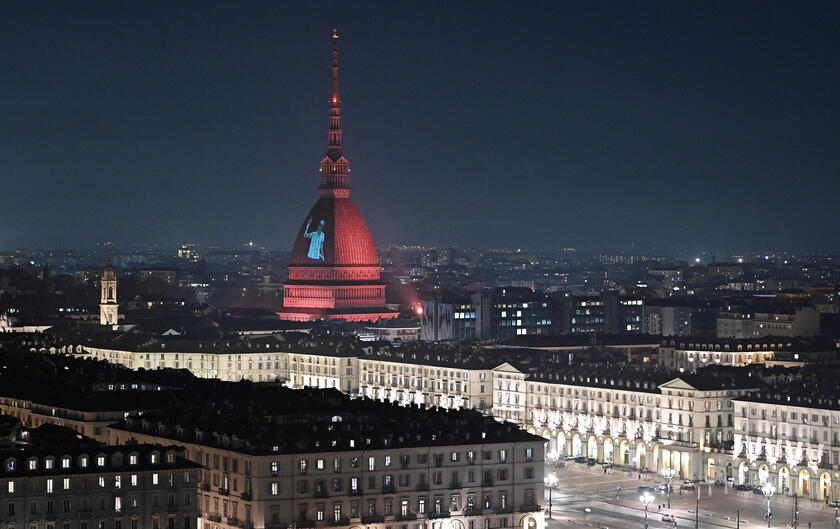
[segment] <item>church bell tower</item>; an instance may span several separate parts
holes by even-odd
[[[114,326],[118,324],[117,282],[115,273],[110,257],[106,264],[101,281],[100,314],[100,325]]]

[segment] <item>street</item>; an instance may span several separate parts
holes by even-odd
[[[648,508],[648,528],[653,529],[674,529],[674,523],[661,520],[664,514],[675,515],[677,528],[694,528],[696,522],[699,529],[737,528],[738,524],[736,513],[740,510],[740,529],[756,529],[769,527],[765,516],[767,497],[747,491],[736,491],[730,487],[704,485],[699,487],[699,516],[695,517],[697,491],[679,491],[681,480],[672,480],[671,509],[666,508],[668,494],[658,490],[658,485],[666,483],[664,478],[651,473],[643,474],[634,471],[614,469],[607,475],[600,464],[592,467],[570,461],[556,468],[557,485],[550,490],[546,487],[546,507],[551,496],[551,519],[546,515],[549,529],[566,529],[573,526],[594,527],[604,529],[645,528],[645,511],[640,499],[639,486],[650,486],[657,489]],[[823,504],[806,500],[798,502],[798,527],[802,529],[840,529],[840,523],[835,519],[836,510]],[[787,529],[793,520],[794,498],[775,495],[771,497],[771,518],[769,528]],[[546,466],[547,475],[553,470]]]

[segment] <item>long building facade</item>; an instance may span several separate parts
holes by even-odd
[[[366,397],[406,405],[433,406],[448,409],[472,408],[505,421],[510,421],[549,440],[549,458],[576,454],[624,466],[655,471],[673,467],[681,478],[724,480],[733,475],[723,454],[733,443],[733,399],[756,389],[750,385],[721,388],[722,380],[684,373],[678,379],[664,373],[651,374],[650,380],[640,381],[639,372],[594,367],[585,375],[564,374],[564,370],[534,375],[507,362],[455,362],[440,354],[412,358],[406,354],[380,355],[338,347],[333,351],[285,351],[271,343],[261,346],[251,342],[253,351],[177,352],[171,348],[153,353],[123,351],[86,346],[84,355],[120,363],[132,368],[186,367],[199,376],[229,380],[282,381],[291,387],[335,388],[352,396]],[[146,365],[146,355],[155,360]]]
[[[517,425],[548,440],[547,459],[579,455],[622,466],[659,472],[670,467],[681,478],[756,485],[772,480],[779,490],[814,500],[840,499],[834,485],[840,482],[840,442],[836,441],[838,412],[811,412],[805,433],[801,432],[802,413],[755,409],[755,416],[742,400],[759,392],[764,383],[756,373],[769,348],[764,344],[726,350],[705,344],[686,344],[682,352],[691,350],[713,366],[695,371],[617,370],[601,366],[584,369],[568,367],[534,373],[507,362],[458,361],[441,354],[415,355],[397,351],[389,355],[345,348],[284,351],[285,346],[254,345],[254,351],[183,354],[169,349],[158,367],[189,364],[190,355],[203,355],[204,361],[223,366],[226,380],[267,380],[280,380],[292,387],[336,388],[347,394],[401,404],[457,409],[472,408]],[[143,367],[146,353],[82,347],[82,355]],[[781,467],[779,455],[789,450],[799,463]],[[815,421],[824,424],[828,416],[827,430],[818,430]],[[209,372],[197,370],[196,375],[213,378]],[[729,370],[730,377],[710,374]],[[738,356],[751,357],[751,361],[738,362]],[[807,487],[801,485],[808,469]]]
[[[116,444],[165,440],[185,447],[187,458],[202,465],[197,504],[204,528],[219,529],[247,528],[262,529],[339,527],[381,529],[495,529],[500,528],[543,529],[544,440],[509,424],[501,424],[471,411],[452,413],[415,408],[409,410],[361,398],[346,402],[328,390],[307,390],[304,401],[284,411],[273,411],[267,427],[249,431],[247,427],[237,426],[240,436],[226,432],[227,417],[218,425],[216,418],[202,419],[130,416],[124,421],[109,427],[109,443]]]

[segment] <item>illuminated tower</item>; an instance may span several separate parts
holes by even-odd
[[[100,314],[100,324],[112,326],[118,323],[117,281],[114,269],[110,257],[107,261],[101,281]]]
[[[326,318],[353,321],[375,321],[381,318],[395,318],[398,314],[385,308],[385,285],[380,280],[380,267],[377,252],[366,222],[350,197],[349,162],[343,153],[338,72],[338,32],[334,29],[332,37],[332,87],[330,103],[330,122],[326,155],[320,162],[319,198],[306,217],[296,237],[289,267],[289,280],[285,283],[283,308],[278,314],[282,319],[302,321]]]

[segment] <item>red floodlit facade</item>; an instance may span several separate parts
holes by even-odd
[[[383,318],[393,318],[399,315],[385,307],[385,284],[381,282],[379,259],[371,234],[363,217],[350,197],[349,162],[343,153],[338,74],[337,31],[332,35],[332,90],[327,152],[320,164],[319,198],[308,214],[296,237],[289,269],[289,279],[284,285],[283,309],[278,314],[283,320],[308,321],[319,319],[342,319],[350,321],[376,321]]]

